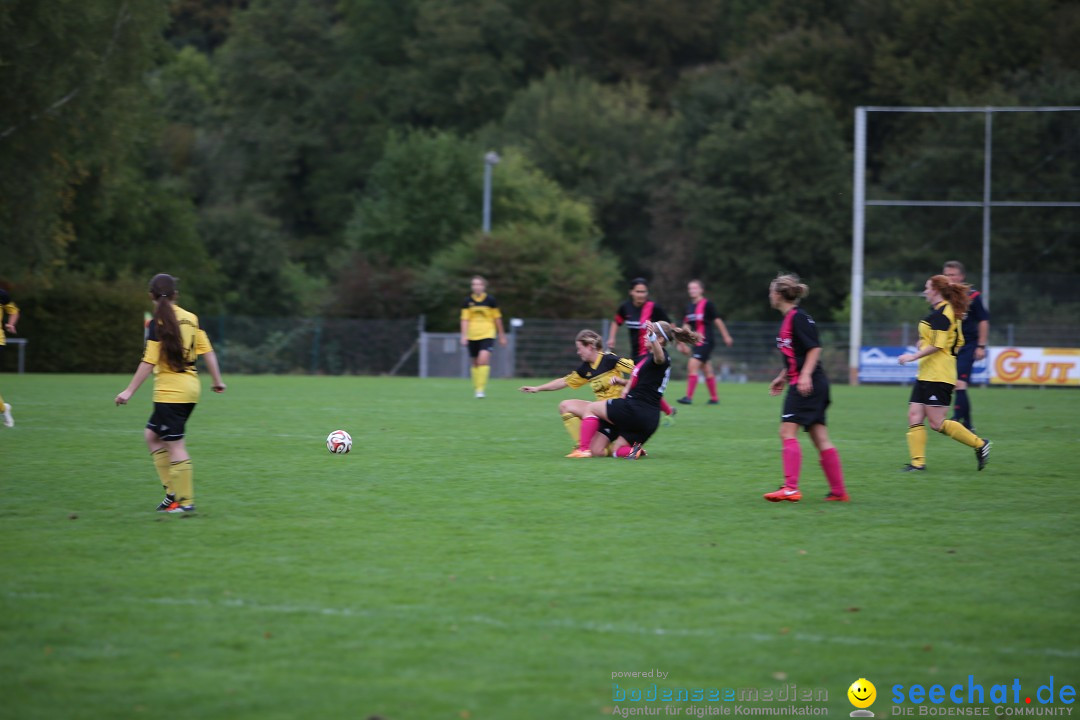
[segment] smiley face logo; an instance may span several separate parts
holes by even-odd
[[[851,685],[848,690],[848,696],[849,700],[855,708],[865,709],[873,704],[876,698],[876,688],[872,683],[864,678],[860,678]]]

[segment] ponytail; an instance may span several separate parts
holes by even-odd
[[[701,334],[694,331],[687,327],[675,326],[665,321],[660,321],[655,324],[661,329],[663,334],[666,338],[693,345],[700,343],[705,338]]]
[[[970,285],[963,283],[952,283],[946,275],[935,275],[930,278],[931,285],[952,308],[957,319],[961,319],[966,315],[971,301],[970,294]]]
[[[154,303],[153,320],[154,327],[166,364],[175,372],[185,372],[185,363],[181,333],[172,302],[176,294],[177,279],[167,274],[158,274],[151,280],[149,290]]]

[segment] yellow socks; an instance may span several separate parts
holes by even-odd
[[[170,483],[176,498],[176,502],[182,506],[193,505],[194,501],[193,478],[193,469],[191,459],[170,463]]]
[[[980,448],[984,442],[960,423],[952,420],[945,420],[939,432],[950,437],[959,442],[973,448]]]
[[[580,437],[581,418],[571,413],[562,413],[561,418],[565,428],[572,439],[575,447],[578,445]]]
[[[473,366],[471,370],[474,389],[478,392],[484,392],[486,388],[486,384],[488,380],[490,372],[490,366]]]
[[[154,464],[162,485],[167,495],[174,495],[173,486],[171,482],[171,463],[168,451],[164,448],[151,453],[151,458]]]
[[[907,434],[907,441],[912,465],[920,468],[925,466],[926,462],[925,454],[927,438],[925,427],[922,423],[909,426]]]

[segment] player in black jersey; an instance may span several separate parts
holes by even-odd
[[[643,328],[648,350],[646,357],[635,369],[634,377],[626,387],[623,397],[590,403],[581,424],[581,439],[577,450],[567,457],[594,457],[594,440],[601,422],[607,422],[615,426],[618,436],[612,446],[613,456],[637,459],[640,455],[641,447],[654,433],[659,423],[662,397],[670,377],[671,363],[666,346],[674,342],[700,342],[701,336],[686,328],[674,326],[664,321],[654,322],[648,321]]]

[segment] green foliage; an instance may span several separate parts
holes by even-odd
[[[559,185],[539,171],[519,150],[509,148],[493,171],[492,213],[494,228],[490,239],[469,231],[479,226],[483,160],[477,146],[447,133],[414,132],[404,137],[391,136],[384,157],[372,174],[371,187],[380,190],[361,199],[346,239],[361,249],[352,258],[334,290],[333,312],[365,317],[380,309],[398,318],[415,309],[430,313],[437,325],[451,325],[457,317],[447,307],[457,308],[470,276],[478,272],[495,278],[505,275],[500,296],[524,300],[514,313],[547,316],[567,310],[566,301],[580,296],[585,306],[593,307],[595,296],[609,297],[617,275],[615,258],[597,248],[600,234],[588,205],[570,197]],[[554,297],[560,297],[559,303],[547,304]],[[520,262],[518,271],[508,267]]]
[[[651,108],[645,86],[630,84],[609,87],[569,71],[549,74],[520,91],[510,103],[497,129],[490,132],[492,146],[516,145],[543,172],[574,195],[588,200],[596,212],[598,221],[605,229],[605,245],[616,252],[630,275],[639,272],[642,256],[648,252],[649,203],[651,194],[662,174],[670,169],[673,150],[667,116]]]
[[[369,255],[381,255],[394,265],[408,265],[426,261],[435,252],[458,240],[466,230],[479,225],[482,185],[482,155],[477,146],[450,133],[412,131],[405,134],[392,133],[388,138],[382,158],[372,168],[365,193],[360,199],[344,235],[346,245]]]
[[[105,281],[64,274],[55,277],[52,285],[39,281],[28,281],[14,286],[12,294],[20,309],[19,336],[27,338],[26,359],[28,369],[36,373],[64,372],[69,373],[134,372],[142,355],[144,314],[151,309],[146,281]]]
[[[46,276],[65,266],[67,249],[84,229],[68,216],[83,186],[113,164],[116,154],[124,154],[129,135],[139,132],[142,75],[150,69],[162,46],[160,32],[167,18],[161,3],[133,3],[116,0],[59,0],[47,3],[22,0],[0,4],[0,166],[8,169],[0,175],[0,216],[6,261],[15,267],[15,277]]]
[[[739,319],[770,319],[771,311],[762,300],[769,282],[778,271],[796,271],[814,288],[820,304],[814,314],[823,321],[844,295],[849,250],[846,242],[837,242],[838,228],[850,217],[847,151],[839,137],[837,124],[823,101],[816,96],[779,87],[750,102],[746,108],[722,114],[693,148],[691,178],[682,186],[679,199],[686,212],[688,226],[697,236],[697,264],[705,278],[723,281],[710,284],[710,292],[719,307],[736,309],[729,315]]]
[[[237,314],[264,315],[307,315],[322,303],[325,280],[311,274],[291,258],[287,236],[282,231],[279,221],[260,212],[249,203],[235,206],[219,206],[204,212],[199,230],[216,262],[226,273],[214,297],[216,311],[226,307]]]
[[[457,327],[461,302],[468,293],[470,276],[478,273],[487,279],[505,317],[606,317],[616,302],[615,286],[619,277],[615,257],[599,248],[596,242],[578,239],[563,233],[555,226],[530,223],[502,224],[489,235],[476,233],[436,256],[425,276],[421,291],[425,297],[431,328],[448,330]]]

